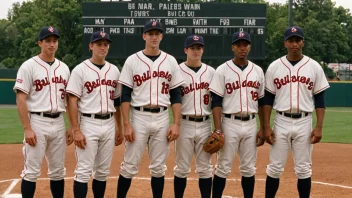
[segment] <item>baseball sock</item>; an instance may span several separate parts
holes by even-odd
[[[175,176],[174,177],[174,192],[175,198],[182,198],[184,194],[184,192],[187,182],[187,178],[182,178]]]
[[[160,177],[152,177],[151,180],[151,184],[153,196],[153,198],[162,198],[164,187],[164,176]]]
[[[266,181],[265,194],[265,198],[274,198],[279,187],[279,185],[280,179],[278,178],[273,178],[269,176],[267,176]]]
[[[214,198],[221,198],[222,196],[222,194],[226,184],[226,178],[222,178],[216,175],[214,175],[213,185],[213,189],[212,196]]]
[[[253,196],[254,189],[255,183],[255,176],[250,177],[246,177],[242,176],[241,183],[244,195],[244,198],[252,198]]]
[[[201,197],[204,198],[210,198],[211,196],[212,179],[211,177],[209,178],[199,178],[199,188],[201,193]]]
[[[22,179],[21,188],[22,197],[25,198],[33,198],[34,196],[35,191],[36,187],[36,182],[32,182]]]
[[[63,178],[62,180],[58,180],[54,181],[55,180],[50,180],[50,187],[53,198],[63,198],[64,196],[64,190],[65,182]]]
[[[128,190],[129,190],[131,184],[132,178],[126,178],[121,175],[119,175],[118,183],[117,188],[117,197],[120,198],[126,198]]]
[[[76,181],[74,181],[73,192],[74,190],[74,197],[77,198],[86,198],[88,189],[88,183],[83,183]]]
[[[311,189],[311,177],[304,179],[298,179],[297,186],[299,194],[299,197],[302,198],[309,198]]]
[[[92,185],[93,195],[94,193],[94,198],[104,198],[105,191],[106,187],[106,181],[99,181],[95,179],[93,179]]]

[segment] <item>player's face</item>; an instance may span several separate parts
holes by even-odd
[[[151,47],[152,48],[158,48],[163,36],[161,32],[157,30],[153,30],[149,31],[143,34],[143,38],[145,41],[147,46]]]
[[[236,58],[244,59],[247,58],[249,51],[250,53],[251,46],[249,42],[245,40],[240,40],[236,42],[232,45],[232,50],[234,53]]]
[[[47,37],[41,41],[38,41],[38,45],[40,46],[42,52],[50,56],[54,56],[58,48],[58,38],[56,36],[52,35]]]
[[[94,56],[98,57],[102,59],[106,57],[108,53],[110,44],[110,42],[104,39],[100,40],[99,40],[90,44],[89,45],[90,50],[92,51],[93,55]]]
[[[292,36],[284,42],[284,44],[287,49],[289,54],[294,55],[298,55],[302,54],[302,49],[304,45],[304,40],[301,38],[296,36]]]
[[[193,45],[189,47],[184,49],[184,51],[187,55],[187,59],[195,61],[196,60],[200,60],[204,51],[204,46],[199,44],[194,44],[196,45]]]

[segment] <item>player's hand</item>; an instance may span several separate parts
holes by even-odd
[[[134,142],[135,140],[135,134],[133,128],[129,122],[128,124],[124,124],[124,136],[126,140],[130,142]]]
[[[29,145],[34,147],[36,145],[37,141],[37,137],[34,131],[30,128],[31,129],[26,129],[24,130],[25,140],[28,145],[29,143]]]
[[[85,149],[86,144],[87,144],[85,136],[83,134],[79,128],[78,130],[74,130],[74,142],[76,146],[82,149]]]
[[[73,142],[74,141],[73,136],[73,129],[70,127],[69,127],[66,132],[66,142],[67,146],[71,145]]]
[[[316,143],[320,142],[320,141],[322,137],[322,128],[315,127],[313,131],[312,130],[311,138],[311,142],[312,144],[316,144]]]
[[[122,131],[117,130],[115,136],[115,146],[119,146],[121,143],[122,145],[122,143],[124,139]]]
[[[265,141],[264,133],[262,129],[260,129],[257,134],[256,146],[259,147],[263,145]]]
[[[275,143],[276,139],[275,135],[273,131],[270,127],[266,128],[264,130],[264,135],[267,143],[271,145],[273,145]]]
[[[179,128],[180,128],[179,124],[172,124],[169,128],[167,133],[166,136],[169,142],[171,142],[175,140],[179,137]]]

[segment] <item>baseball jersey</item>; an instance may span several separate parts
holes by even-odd
[[[27,98],[26,102],[29,112],[46,112],[50,113],[65,112],[65,89],[67,85],[68,80],[70,76],[70,71],[67,65],[56,58],[54,62],[51,66],[46,62],[40,59],[39,56],[36,56],[24,62],[19,69],[17,75],[16,82],[13,88],[15,92],[19,90],[27,94]]]
[[[273,108],[278,111],[288,111],[292,113],[297,113],[301,111],[306,112],[312,112],[314,109],[314,104],[313,95],[323,91],[329,87],[329,85],[322,68],[319,63],[306,56],[294,66],[287,60],[286,56],[284,56],[271,63],[265,76],[266,86],[266,90],[276,95]]]
[[[181,114],[183,115],[202,116],[211,114],[210,95],[209,86],[215,71],[214,68],[202,63],[201,68],[196,72],[189,68],[185,63],[181,63],[180,66],[185,83],[180,86],[182,97],[182,107]]]
[[[229,114],[234,114],[238,113],[245,114],[252,114],[258,112],[258,104],[257,100],[264,97],[264,75],[263,70],[252,62],[248,60],[248,66],[242,71],[239,67],[234,64],[232,60],[229,60],[217,68],[212,80],[209,88],[211,92],[223,97],[222,113]]]
[[[80,113],[99,114],[104,114],[114,112],[116,111],[114,105],[114,99],[118,98],[121,94],[121,84],[118,83],[118,79],[120,75],[118,68],[114,65],[106,61],[105,65],[100,69],[92,63],[87,59],[75,67],[72,72],[67,87],[67,92],[76,96],[80,99],[78,103]]]
[[[131,96],[131,106],[144,106],[148,105],[155,106],[166,106],[170,105],[170,99],[169,90],[173,89],[179,86],[184,83],[184,81],[180,69],[176,60],[174,57],[162,51],[160,55],[154,62],[144,55],[142,51],[140,51],[128,57],[123,67],[119,80],[120,83],[133,89]]]

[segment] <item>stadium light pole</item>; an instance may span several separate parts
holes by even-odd
[[[288,6],[289,4],[288,9],[288,13],[289,23],[289,27],[293,26],[292,18],[292,14],[293,0],[288,0]]]

